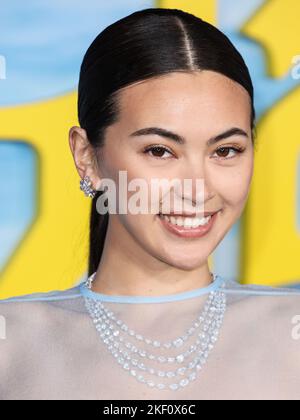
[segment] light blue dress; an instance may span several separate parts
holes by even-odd
[[[300,398],[300,291],[295,289],[266,287],[255,285],[241,285],[233,281],[226,280],[214,273],[214,280],[208,287],[175,294],[160,296],[120,296],[99,294],[89,289],[84,282],[71,289],[22,296],[0,301],[0,399],[108,399],[139,400],[144,399],[195,400],[267,399],[296,400]]]

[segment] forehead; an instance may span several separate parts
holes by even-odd
[[[176,72],[150,79],[128,86],[120,92],[121,120],[132,128],[139,128],[146,124],[162,124],[173,128],[178,127],[178,129],[187,128],[185,124],[189,121],[189,126],[205,127],[212,126],[217,130],[224,128],[224,124],[250,126],[251,103],[249,94],[241,85],[218,73],[211,71],[199,71],[194,73]]]

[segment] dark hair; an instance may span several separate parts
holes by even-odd
[[[181,71],[190,72],[205,70],[211,70],[226,76],[244,87],[250,95],[252,109],[251,114],[251,127],[253,133],[255,116],[253,87],[249,71],[242,57],[227,36],[214,26],[191,14],[178,9],[150,8],[135,12],[117,21],[104,29],[95,39],[86,52],[81,65],[78,92],[78,117],[80,126],[86,130],[89,141],[96,149],[104,145],[105,129],[117,121],[119,114],[118,92],[123,88],[131,84],[168,73]],[[98,197],[104,191],[98,191],[92,201],[90,221],[90,236],[88,276],[97,270],[103,250],[108,223],[109,214],[101,215],[97,212],[96,203]]]

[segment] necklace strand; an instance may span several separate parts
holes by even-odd
[[[196,379],[198,373],[206,363],[209,355],[218,339],[219,334],[223,321],[226,309],[226,296],[224,292],[218,291],[211,291],[205,304],[204,309],[188,330],[183,335],[165,343],[147,338],[131,329],[121,320],[117,318],[113,311],[107,309],[102,302],[89,298],[85,297],[85,301],[86,307],[101,338],[108,350],[121,366],[126,371],[139,382],[147,385],[151,388],[155,387],[160,390],[169,389],[174,391],[186,386]],[[140,349],[132,343],[124,339],[121,335],[122,334],[157,349],[162,349],[179,348],[196,334],[198,327],[202,327],[195,342],[189,348],[186,352],[173,356],[160,355],[158,356],[148,352],[144,349]],[[168,370],[156,369],[146,366],[145,363],[139,361],[139,357],[143,359],[148,359],[159,363],[168,367],[171,362],[181,366],[173,370]],[[182,377],[179,382],[168,384],[162,382],[162,379],[170,379],[178,376]],[[146,379],[144,375],[140,371],[160,378],[158,383],[151,379]],[[86,281],[86,286],[90,289],[95,273]],[[182,364],[194,353],[197,355],[185,365]]]
[[[94,317],[93,322],[98,325],[99,331],[106,329],[106,325],[118,342],[123,344],[124,340],[120,335],[120,330],[117,330],[112,322],[110,322],[109,318],[114,318],[116,324],[120,326],[120,329],[124,331],[130,336],[134,337],[136,340],[143,341],[147,344],[151,344],[153,347],[160,348],[158,347],[170,348],[173,344],[173,347],[178,348],[182,346],[185,341],[196,331],[198,327],[202,325],[207,314],[209,318],[212,318],[215,310],[215,306],[213,306],[213,298],[212,296],[208,299],[212,304],[205,306],[203,314],[198,317],[199,322],[195,322],[192,327],[188,329],[186,335],[177,338],[171,342],[161,344],[160,342],[147,339],[131,330],[122,322],[118,322],[115,316],[99,303],[99,308],[94,309]],[[159,357],[149,353],[145,350],[140,350],[135,346],[128,342],[125,344],[126,348],[135,353],[139,353],[140,357],[144,357],[163,363],[167,362],[172,363],[176,362],[180,363],[182,362],[181,358],[187,356],[197,350],[200,343],[199,338],[196,342],[196,346],[191,346],[187,352],[177,357],[178,358],[172,357],[166,358],[161,356]],[[208,325],[204,325],[202,333],[199,333],[199,336],[203,335],[208,329]],[[194,328],[196,323],[197,328]],[[126,326],[126,329],[121,327]]]
[[[173,340],[166,343],[162,343],[158,341],[145,338],[140,334],[137,334],[134,330],[129,328],[124,322],[116,318],[114,314],[106,308],[104,306],[100,301],[99,304],[99,314],[108,321],[104,321],[112,326],[108,327],[114,330],[115,328],[113,325],[108,319],[112,319],[115,324],[123,331],[134,338],[139,341],[143,341],[147,344],[153,346],[154,348],[158,348],[162,347],[168,349],[172,347],[178,348],[182,346],[193,333],[204,321],[206,315],[211,316],[211,312],[214,311],[214,307],[212,306],[213,298],[214,294],[211,294],[204,308],[204,313],[198,317],[191,327],[187,330],[185,334]],[[117,336],[118,332],[114,335]]]

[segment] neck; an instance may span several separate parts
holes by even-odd
[[[158,296],[186,292],[197,288],[206,287],[211,284],[212,278],[207,261],[201,266],[194,270],[184,270],[170,265],[156,258],[141,248],[141,246],[123,229],[124,234],[120,235],[120,231],[116,232],[109,224],[102,256],[92,287],[93,291],[109,295],[150,296]]]

